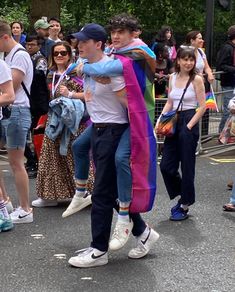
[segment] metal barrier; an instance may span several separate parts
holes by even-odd
[[[203,117],[200,121],[200,127],[199,138],[197,150],[197,154],[203,156],[203,157],[216,155],[224,153],[228,151],[235,150],[235,143],[225,144],[221,144],[218,139],[219,137],[219,125],[222,117],[223,109],[223,98],[225,93],[233,92],[233,90],[223,91],[221,90],[220,81],[215,79],[213,86],[214,92],[218,106],[219,112],[216,112],[211,110],[207,110]],[[168,98],[156,98],[155,113],[155,122],[160,115],[165,104]],[[161,156],[162,150],[163,148],[164,138],[158,136],[158,156]],[[222,74],[225,72],[220,71],[218,72],[213,72],[214,75]]]
[[[222,117],[223,111],[223,99],[226,93],[230,93],[234,90],[229,90],[223,91],[220,85],[220,81],[215,79],[213,86],[216,100],[218,106],[219,112],[216,112],[208,109],[203,117],[200,121],[200,132],[198,145],[197,150],[197,154],[198,154],[204,157],[216,155],[224,153],[235,149],[235,143],[223,144],[219,143],[219,125]],[[223,70],[218,72],[213,72],[214,76],[224,74]]]

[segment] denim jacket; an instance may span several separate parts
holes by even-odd
[[[62,96],[51,101],[49,105],[50,107],[48,115],[48,119],[49,121],[46,127],[45,132],[49,139],[55,141],[58,136],[61,135],[60,148],[60,154],[66,156],[68,147],[70,140],[70,134],[76,134],[79,127],[80,122],[83,116],[84,110],[84,105],[82,101],[74,99],[70,99]]]

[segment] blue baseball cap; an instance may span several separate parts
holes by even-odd
[[[108,36],[105,30],[101,25],[95,23],[92,23],[85,25],[80,31],[73,34],[71,36],[81,41],[83,41],[91,39],[97,41],[107,42],[106,41]]]

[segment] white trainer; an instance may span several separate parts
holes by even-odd
[[[108,262],[108,255],[107,251],[105,252],[99,250],[95,248],[90,247],[88,248],[77,251],[78,253],[78,255],[70,258],[68,262],[71,265],[75,267],[82,268],[86,268],[99,266],[106,265]]]
[[[143,257],[146,256],[154,244],[159,238],[159,234],[155,231],[152,228],[146,227],[149,228],[149,231],[147,236],[139,235],[141,236],[137,237],[137,244],[135,248],[131,249],[128,255],[129,258],[138,259]]]
[[[83,197],[78,197],[74,196],[72,200],[66,210],[63,212],[62,217],[64,218],[69,216],[85,208],[91,204],[92,204],[91,197],[91,195],[86,195]]]
[[[37,208],[44,207],[50,207],[57,206],[58,204],[57,200],[47,200],[40,198],[37,199],[33,201],[32,201],[31,205],[34,207],[39,207]]]
[[[133,226],[133,222],[132,221],[126,222],[128,223],[124,222],[117,221],[112,237],[109,243],[109,249],[112,250],[117,250],[121,248],[125,245],[128,240],[132,230]]]
[[[24,211],[21,207],[19,207],[13,211],[10,215],[11,218],[13,223],[32,223],[33,221],[33,213],[32,208],[30,212],[28,212]]]

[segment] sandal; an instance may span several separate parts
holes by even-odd
[[[226,211],[235,212],[235,205],[234,205],[230,203],[229,203],[227,205],[226,203],[223,207],[225,212]]]
[[[227,184],[227,188],[228,190],[232,190],[233,186],[233,182],[231,181],[230,180]]]

